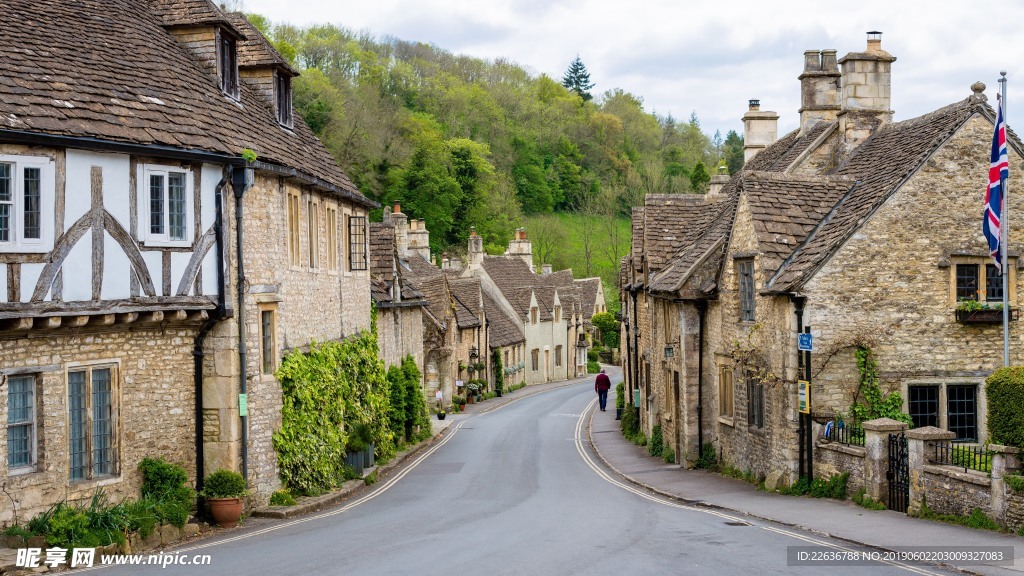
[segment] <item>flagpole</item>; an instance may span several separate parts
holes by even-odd
[[[1009,338],[1009,319],[1010,315],[1009,298],[1009,277],[1007,247],[1009,222],[1008,215],[1008,184],[1007,179],[1001,178],[1002,199],[1001,226],[1001,265],[1003,296],[1003,332],[1004,354],[1004,367],[1008,367],[1010,363]],[[1006,125],[1006,71],[1000,71],[1001,78],[999,79],[1001,98],[1000,105],[1003,124]],[[997,112],[997,123],[999,114]]]

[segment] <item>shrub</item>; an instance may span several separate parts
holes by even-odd
[[[504,385],[504,371],[500,347],[496,348],[492,353],[492,362],[495,385],[495,391],[503,391]]]
[[[187,481],[187,474],[182,467],[165,461],[161,458],[145,458],[139,463],[139,468],[143,475],[143,481],[141,492],[143,501],[149,501],[150,506],[139,506],[140,511],[143,507],[159,521],[169,523],[179,527],[184,526],[194,506],[196,493],[191,487],[184,485]]]
[[[593,325],[600,331],[602,344],[609,348],[618,348],[620,337],[620,323],[613,314],[607,312],[603,312],[594,315],[591,320]]]
[[[625,392],[624,383],[620,381],[616,386],[616,409],[624,409],[625,405]]]
[[[640,426],[638,408],[634,407],[624,410],[620,423],[620,427],[625,438],[630,440],[640,432]]]
[[[701,452],[696,464],[696,468],[701,469],[713,469],[717,467],[717,455],[713,444],[709,442],[704,444],[702,447]]]
[[[242,475],[236,472],[224,469],[221,469],[211,474],[205,479],[202,494],[205,498],[229,498],[244,497],[247,491],[246,482]]]
[[[662,430],[661,425],[655,425],[651,436],[647,446],[649,455],[661,457],[662,453],[663,445]]]
[[[270,499],[270,505],[275,506],[291,506],[296,504],[296,500],[287,489],[282,489],[274,492]]]
[[[663,446],[662,451],[662,457],[666,463],[672,464],[675,463],[675,454],[672,448],[667,446]]]
[[[1019,447],[1024,447],[1024,411],[1020,410],[1024,403],[1024,366],[998,368],[986,381],[986,390],[988,410],[988,428],[990,441],[997,444]]]
[[[1010,474],[1004,476],[1004,480],[1007,485],[1015,492],[1020,492],[1024,491],[1024,476],[1016,475],[1008,475]]]
[[[599,359],[599,351],[594,348],[588,349],[587,356],[588,362],[597,362]]]
[[[865,508],[873,510],[884,510],[887,508],[885,504],[879,501],[872,499],[870,496],[866,495],[866,488],[861,488],[853,495],[852,499],[855,503]]]
[[[588,373],[593,374],[600,372],[600,366],[598,362],[594,361],[588,361],[587,365],[587,369]]]

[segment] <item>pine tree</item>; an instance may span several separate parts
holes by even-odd
[[[591,100],[592,96],[588,91],[596,85],[590,82],[590,75],[585,66],[578,55],[577,55],[564,75],[562,83],[564,87],[576,93],[585,101]]]

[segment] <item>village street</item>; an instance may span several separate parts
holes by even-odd
[[[211,554],[211,565],[150,568],[151,573],[174,574],[572,574],[734,574],[756,564],[770,574],[817,574],[826,569],[818,566],[787,566],[787,547],[825,545],[814,550],[849,552],[866,550],[848,543],[727,511],[686,506],[630,487],[602,464],[587,440],[586,422],[595,406],[591,379],[529,396],[492,411],[457,417],[443,438],[410,465],[333,510],[293,521],[247,520],[242,528],[178,549],[185,554]],[[853,574],[949,573],[935,568],[916,569],[875,565],[827,568]],[[615,422],[612,400],[608,412],[595,412],[594,418]],[[103,570],[111,574],[139,574],[139,567]],[[606,424],[598,434],[615,434]],[[614,382],[622,377],[613,369]]]

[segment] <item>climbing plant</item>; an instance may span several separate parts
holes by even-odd
[[[318,494],[341,484],[344,479],[343,460],[350,435],[357,430],[365,432],[374,444],[377,458],[386,459],[394,455],[395,443],[390,421],[390,392],[383,363],[379,358],[376,334],[371,329],[344,341],[321,344],[313,343],[308,353],[294,352],[285,357],[276,375],[282,386],[283,399],[281,428],[274,433],[273,440],[283,483],[296,494]]]
[[[492,353],[492,361],[494,377],[495,390],[499,391],[503,390],[504,384],[504,372],[501,353],[501,348],[496,348]]]
[[[858,390],[851,408],[851,415],[854,421],[861,422],[878,418],[888,418],[912,424],[910,416],[902,411],[903,398],[896,390],[884,396],[879,383],[877,363],[871,349],[866,346],[858,346],[855,352],[859,377]],[[857,398],[863,398],[863,402],[859,402]]]
[[[420,441],[430,436],[432,430],[429,414],[421,385],[421,374],[413,357],[409,354],[402,361],[400,366],[391,366],[387,372],[390,394],[389,422],[394,436],[412,442]]]

